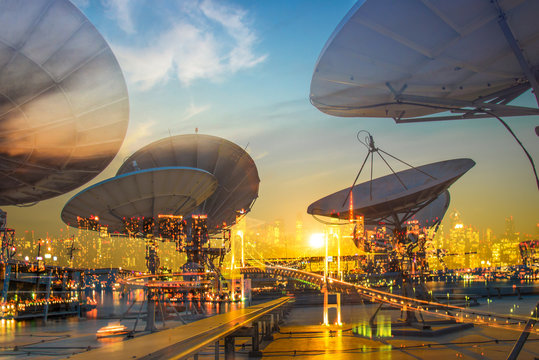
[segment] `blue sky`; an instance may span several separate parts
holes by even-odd
[[[390,119],[365,119],[335,118],[321,113],[309,103],[308,96],[313,68],[323,46],[339,22],[353,5],[354,1],[317,1],[287,0],[273,1],[78,0],[74,2],[109,42],[124,71],[129,90],[131,114],[127,137],[116,159],[93,183],[112,176],[123,160],[140,147],[166,136],[193,132],[196,127],[202,133],[224,137],[247,149],[257,164],[261,180],[259,198],[250,217],[263,221],[282,219],[291,227],[299,214],[307,221],[306,207],[318,198],[350,185],[365,155],[365,149],[356,141],[357,130],[370,130],[380,147],[414,165],[460,157],[471,157],[478,164],[451,188],[452,200],[450,207],[461,211],[465,222],[482,228],[491,227],[497,232],[503,231],[504,217],[514,215],[519,230],[535,234],[539,220],[539,197],[529,165],[521,150],[502,126],[492,119],[438,123],[397,125]],[[54,231],[61,227],[60,212],[65,202],[81,188],[64,196],[42,202],[31,209],[8,208],[9,225],[16,228]],[[539,160],[539,143],[532,129],[539,124],[536,116],[507,120],[535,158]],[[535,107],[533,97],[528,92],[514,103]],[[387,169],[379,162],[374,173],[385,176]]]

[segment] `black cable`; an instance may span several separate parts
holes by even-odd
[[[510,133],[520,146],[526,155],[532,167],[536,182],[539,191],[539,179],[534,162],[531,156],[526,149],[522,143],[517,137],[507,123],[494,113],[487,111],[483,111],[486,113],[494,117],[500,121],[503,125]]]
[[[534,162],[531,156],[521,142],[514,133],[507,123],[494,113],[490,111],[482,109],[476,111],[478,112],[482,112],[490,115],[495,118],[499,120],[510,133],[520,146],[522,148],[531,164],[533,170],[537,185],[539,190],[539,179]],[[455,110],[454,108],[450,108],[442,106],[434,106],[422,104],[410,103],[402,102],[402,104],[417,105],[429,108],[433,108],[449,110]]]
[[[518,143],[525,153],[532,166],[538,189],[539,189],[539,178],[537,174],[536,168],[532,158],[526,149],[521,142],[516,136],[512,130],[505,121],[504,121],[498,116],[492,112],[487,110],[481,109],[476,112],[482,112],[490,115],[495,118],[499,120],[510,133]],[[443,109],[448,110],[456,110],[447,107],[439,106],[431,106],[423,104],[407,103],[403,102],[402,104],[417,105],[426,107],[431,108]]]
[[[370,197],[370,201],[372,201],[372,187],[373,169],[373,160],[374,156],[372,151],[370,152],[371,158],[371,166],[369,188]]]

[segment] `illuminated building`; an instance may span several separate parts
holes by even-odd
[[[301,216],[302,215],[298,215],[296,220],[295,227],[295,244],[302,244],[303,242],[304,235],[303,222]]]
[[[515,240],[518,236],[519,235],[515,233],[515,226],[513,216],[512,216],[505,218],[505,232],[504,236],[509,240],[511,241]]]

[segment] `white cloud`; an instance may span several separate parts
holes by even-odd
[[[144,46],[128,46],[120,45],[114,46],[115,52],[127,76],[128,81],[138,89],[143,91],[176,78],[185,86],[199,79],[208,79],[212,81],[218,81],[243,69],[251,68],[265,60],[266,55],[256,55],[253,49],[257,41],[257,37],[247,21],[247,14],[243,9],[206,0],[196,6],[181,6],[181,13],[174,15],[174,22],[160,33],[152,34]],[[116,14],[128,14],[127,0],[107,0],[115,6]],[[118,16],[119,25],[123,28],[122,21]]]
[[[265,158],[265,157],[270,154],[269,153],[268,151],[265,151],[259,154],[251,154],[252,157],[254,161],[259,160]]]
[[[168,79],[170,70],[173,64],[173,54],[171,50],[164,47],[160,49],[156,48],[149,51],[134,48],[122,47],[114,47],[114,51],[120,63],[123,70],[126,74],[129,82],[133,84],[140,90],[148,90],[159,83],[165,83]]]
[[[143,123],[134,124],[128,128],[128,132],[125,138],[122,148],[120,152],[122,156],[127,156],[131,154],[137,150],[141,147],[147,144],[154,134],[153,129],[157,128],[156,127],[156,120],[148,120]]]
[[[106,9],[107,16],[113,19],[116,19],[120,28],[128,34],[135,34],[135,29],[134,24],[131,15],[131,10],[129,2],[131,0],[101,0]]]
[[[197,106],[192,101],[189,106],[186,110],[182,119],[182,121],[185,121],[207,110],[211,107],[209,104],[201,106]]]
[[[248,28],[244,22],[247,13],[241,9],[233,8],[228,8],[221,3],[215,3],[209,0],[205,0],[201,5],[201,9],[208,18],[216,21],[221,24],[236,41],[236,46],[229,52],[229,64],[232,71],[236,71],[245,67],[251,67],[265,60],[266,56],[255,56],[250,49],[255,45],[257,39],[254,33]]]

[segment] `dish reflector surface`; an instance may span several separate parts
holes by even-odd
[[[253,202],[257,197],[260,179],[254,161],[245,150],[230,141],[215,136],[196,134],[186,134],[162,139],[150,144],[136,152],[125,161],[118,171],[118,175],[135,170],[168,166],[184,166],[202,169],[214,175],[218,184],[216,192],[196,208],[192,213],[208,215],[208,228],[214,228],[225,224],[230,225],[234,224],[239,211],[249,211]]]
[[[411,216],[439,196],[454,182],[476,164],[472,159],[455,159],[428,164],[396,173],[407,188],[404,188],[397,177],[392,174],[359,184],[353,187],[352,191],[353,201],[353,216],[364,215],[365,224],[374,224],[387,221],[396,222],[392,215],[397,216],[399,221],[405,220],[405,216]],[[327,196],[311,204],[307,210],[309,214],[347,219],[350,217],[350,206],[349,199],[350,187]],[[372,200],[370,195],[372,183]]]
[[[187,215],[204,200],[214,192],[217,187],[217,180],[212,174],[200,169],[181,167],[165,167],[156,169],[149,169],[123,174],[96,184],[75,195],[63,208],[61,216],[64,223],[77,227],[77,217],[89,218],[93,216],[99,216],[99,225],[108,226],[109,232],[123,232],[124,226],[122,219],[141,218],[152,218],[157,219],[159,214],[170,215]]]
[[[43,200],[71,191],[95,177],[111,162],[122,144],[128,124],[129,108],[126,85],[119,65],[107,43],[85,16],[67,0],[27,0],[16,1],[0,0],[0,205],[20,204]]]
[[[510,88],[522,86],[521,93],[531,86],[498,23],[498,11],[490,0],[364,0],[358,2],[349,12],[338,26],[326,44],[316,64],[311,84],[310,97],[312,103],[321,111],[334,116],[411,118],[446,111],[438,108],[407,104],[394,99],[406,85],[402,94],[445,99],[473,101]],[[532,69],[539,67],[539,20],[539,0],[500,0],[499,4],[506,16],[507,23]],[[499,116],[510,114],[500,110]]]

